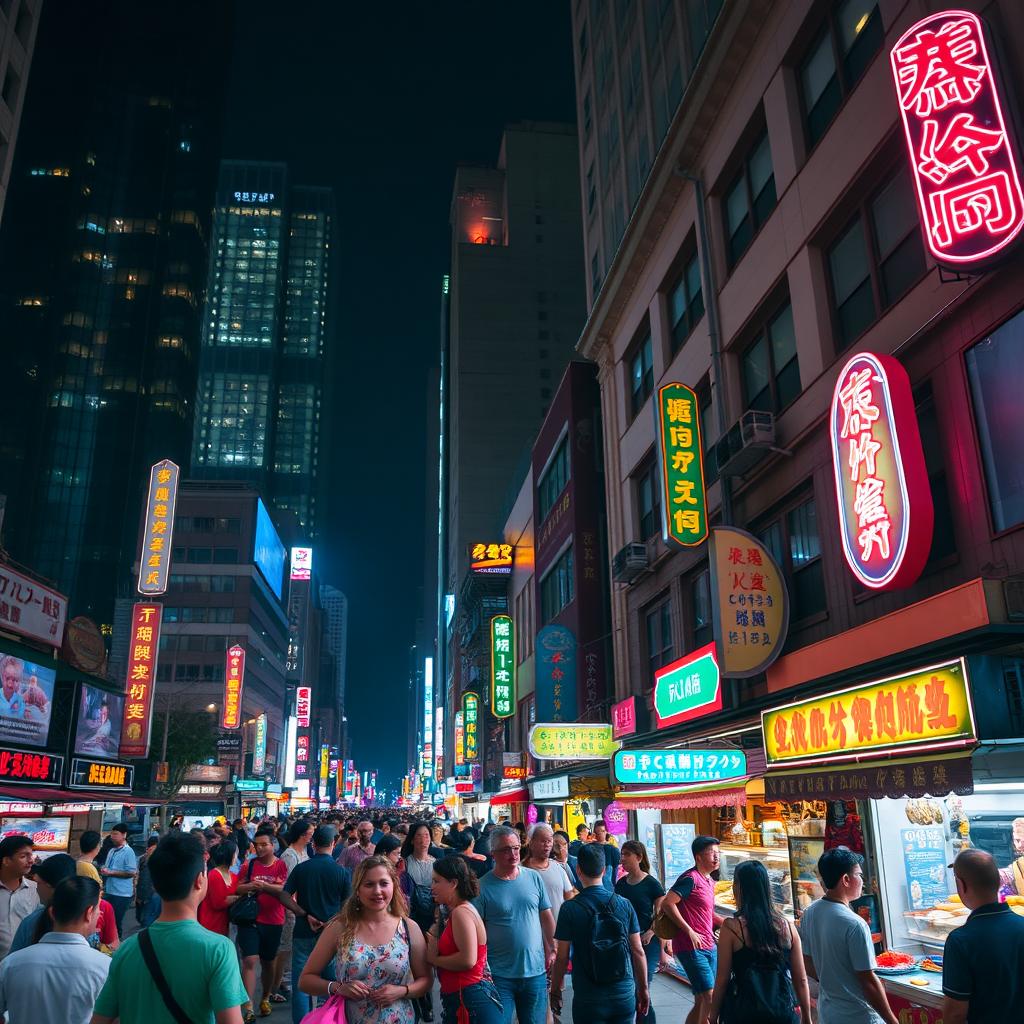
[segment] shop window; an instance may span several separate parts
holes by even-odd
[[[882,43],[884,33],[878,5],[874,0],[845,0],[832,6],[824,24],[800,65],[798,74],[809,146],[813,147],[822,137],[841,106],[844,99],[854,88]]]
[[[571,545],[559,558],[554,565],[541,580],[541,618],[543,624],[547,624],[574,600],[574,564],[573,549]]]
[[[731,269],[745,252],[757,232],[776,205],[775,184],[767,131],[763,131],[743,160],[741,168],[725,191],[723,205],[727,243],[728,262]]]
[[[786,574],[791,603],[791,623],[796,623],[827,611],[827,604],[815,499],[810,498],[786,510],[774,521],[754,531]]]
[[[634,419],[652,392],[654,383],[653,370],[653,353],[652,338],[648,327],[642,339],[636,347],[629,362],[630,372],[631,412]]]
[[[1024,406],[1019,399],[1024,382],[1024,312],[1020,312],[966,352],[966,361],[993,525],[998,533],[1024,522],[1024,448],[1020,445],[1024,432]]]
[[[567,484],[570,476],[568,437],[565,437],[558,446],[551,461],[541,476],[537,489],[538,522],[543,523]]]
[[[636,498],[637,518],[640,530],[639,537],[644,541],[659,534],[662,530],[661,513],[661,492],[659,468],[656,461],[653,461],[633,477]]]
[[[672,634],[672,606],[670,597],[665,599],[644,613],[647,661],[648,667],[646,687],[653,686],[654,672],[675,660],[675,651]]]
[[[746,409],[758,409],[778,413],[799,396],[801,388],[796,341],[791,307],[788,303],[769,320],[742,355],[742,369],[745,403]]]
[[[694,329],[704,314],[704,304],[698,256],[695,251],[685,262],[679,273],[667,291],[668,307],[671,338],[671,349],[673,354],[677,352]]]

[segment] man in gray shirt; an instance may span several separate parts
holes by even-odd
[[[545,1024],[548,1005],[546,973],[555,959],[554,920],[543,882],[539,874],[519,864],[520,842],[519,833],[505,825],[492,830],[490,848],[496,867],[480,879],[480,894],[474,903],[486,927],[488,942],[488,960],[503,1007],[504,1024],[510,1024],[515,1013],[520,1024]]]
[[[819,982],[818,1021],[822,1024],[900,1024],[888,1003],[882,983],[872,970],[876,966],[870,931],[866,922],[850,908],[851,901],[859,898],[863,890],[862,858],[845,847],[838,847],[827,851],[819,858],[817,868],[826,892],[824,896],[805,910],[800,922],[800,931],[807,974]]]

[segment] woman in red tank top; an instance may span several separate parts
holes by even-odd
[[[482,920],[470,901],[480,893],[477,879],[460,856],[437,859],[433,865],[432,892],[435,901],[449,909],[448,917],[439,936],[440,920],[427,932],[427,960],[436,968],[440,983],[443,1024],[502,1024],[503,1016],[501,1003],[487,967],[486,931]]]

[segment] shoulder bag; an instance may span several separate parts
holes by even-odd
[[[230,905],[228,909],[229,920],[237,926],[241,927],[255,925],[259,913],[258,894],[254,892],[249,892]],[[255,859],[249,861],[246,881],[251,883]]]
[[[176,1000],[162,971],[152,943],[148,928],[141,930],[138,935],[138,943],[142,957],[168,1011],[177,1024],[194,1024]]]

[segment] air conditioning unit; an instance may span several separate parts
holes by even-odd
[[[646,544],[633,542],[625,545],[614,557],[612,561],[612,577],[615,582],[629,584],[633,582],[641,575],[647,572],[649,568],[649,561]]]
[[[741,476],[753,469],[772,451],[776,449],[775,418],[773,413],[759,410],[748,410],[726,433],[715,445],[716,462],[720,476]]]

